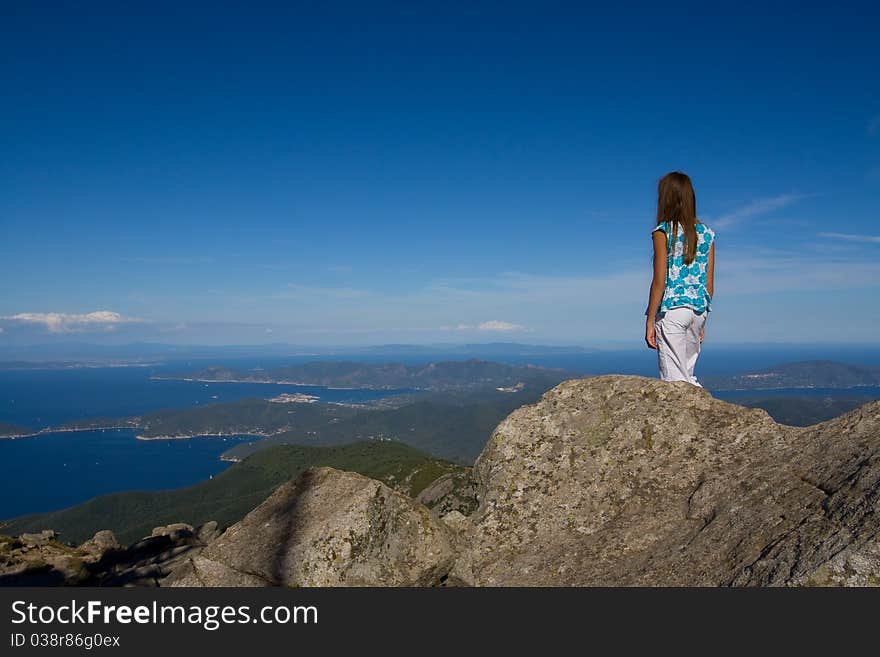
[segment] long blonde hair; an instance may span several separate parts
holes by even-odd
[[[680,172],[672,172],[667,174],[659,181],[658,190],[657,225],[666,221],[670,223],[669,237],[673,246],[679,225],[683,226],[684,236],[684,250],[683,257],[685,264],[691,264],[696,256],[697,237],[696,230],[696,206],[695,193],[689,176]]]

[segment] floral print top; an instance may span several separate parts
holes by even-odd
[[[683,261],[684,245],[684,228],[680,225],[674,241],[674,247],[671,247],[670,222],[661,222],[652,231],[662,230],[667,236],[668,261],[666,283],[663,298],[658,312],[663,312],[678,307],[688,307],[699,313],[710,311],[711,298],[706,287],[706,281],[710,248],[715,239],[715,232],[700,222],[696,224],[697,246],[694,261],[688,265]]]

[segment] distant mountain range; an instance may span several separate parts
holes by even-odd
[[[492,343],[455,344],[416,345],[398,344],[377,345],[358,350],[366,353],[396,355],[430,355],[437,354],[467,356],[482,358],[517,355],[516,356],[594,353],[598,350],[575,346],[534,345],[509,342],[494,342]]]
[[[443,343],[422,345],[398,344],[339,347],[315,346],[278,343],[255,345],[179,345],[143,342],[115,345],[103,345],[73,342],[54,342],[41,344],[28,345],[0,344],[0,369],[10,366],[20,368],[23,362],[30,363],[55,364],[77,362],[86,365],[118,361],[132,363],[161,360],[261,357],[354,357],[358,356],[432,359],[445,358],[495,358],[501,356],[515,357],[549,355],[592,353],[596,350],[575,346],[535,345],[507,342],[461,344]]]
[[[880,367],[865,367],[824,360],[812,360],[780,364],[767,369],[732,376],[718,377],[701,377],[704,386],[711,390],[763,390],[789,388],[849,388],[861,386],[880,386]]]

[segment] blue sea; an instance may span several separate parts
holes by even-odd
[[[177,488],[203,481],[231,465],[218,459],[220,454],[247,437],[216,437],[179,440],[138,441],[133,430],[90,431],[48,433],[28,438],[0,439],[0,519],[65,508],[103,494],[125,490],[157,490]],[[0,371],[0,421],[37,430],[75,419],[102,417],[126,417],[164,408],[184,408],[251,397],[269,398],[284,392],[300,392],[319,396],[322,401],[362,402],[408,391],[343,390],[312,386],[235,383],[212,383],[152,379],[153,375],[167,375],[174,367],[123,367],[86,369]]]
[[[48,433],[37,437],[0,441],[0,458],[2,462],[2,480],[0,484],[0,518],[8,518],[35,512],[51,511],[75,505],[97,496],[124,490],[157,490],[183,487],[210,478],[231,465],[218,459],[220,454],[242,440],[254,440],[246,437],[199,438],[181,440],[138,440],[133,429],[116,430]]]
[[[192,381],[155,379],[154,376],[169,376],[182,369],[178,366],[91,368],[59,370],[0,370],[0,421],[31,428],[38,429],[76,419],[100,417],[128,417],[159,409],[193,407],[199,405],[232,401],[249,397],[269,398],[284,392],[300,392],[319,396],[322,401],[363,402],[387,396],[396,392],[357,389],[345,390],[311,386],[247,383],[208,383]]]

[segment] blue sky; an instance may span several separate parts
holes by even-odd
[[[716,291],[708,338],[724,342],[877,342],[880,317],[880,67],[877,4],[808,5],[676,4],[675,9],[631,4],[594,11],[581,3],[289,3],[288,8],[256,3],[149,3],[140,7],[23,3],[2,8],[0,212],[3,240],[0,340],[10,344],[57,340],[116,342],[352,344],[503,341],[639,346],[648,289],[656,181],[668,170],[685,170],[696,183],[699,215],[718,233]]]

